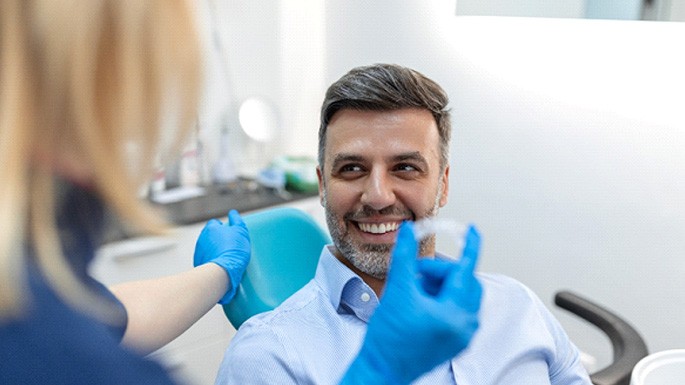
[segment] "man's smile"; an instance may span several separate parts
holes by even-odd
[[[363,232],[375,234],[384,234],[390,232],[396,231],[400,226],[400,222],[373,223],[367,223],[357,222],[359,229]]]

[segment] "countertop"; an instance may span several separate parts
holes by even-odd
[[[242,213],[291,202],[316,196],[316,192],[279,191],[259,185],[251,181],[239,181],[227,186],[204,186],[205,194],[171,203],[161,204],[151,202],[152,206],[160,209],[172,224],[180,226],[203,222],[213,218],[219,218],[225,221],[229,210],[235,209]],[[135,231],[127,231],[114,216],[110,216],[108,220],[104,243],[112,242],[136,236]]]

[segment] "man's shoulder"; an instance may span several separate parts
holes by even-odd
[[[482,273],[478,272],[477,277],[482,284],[486,300],[507,303],[514,305],[520,305],[525,304],[536,305],[539,303],[539,299],[533,291],[523,283],[512,277],[498,273]]]
[[[523,290],[528,290],[528,288],[521,282],[514,278],[500,273],[484,272],[477,272],[476,276],[482,284],[486,287],[501,288]]]
[[[357,343],[356,336],[361,333],[350,334],[344,327],[336,327],[344,323],[340,319],[327,294],[315,281],[311,281],[273,310],[256,315],[245,321],[231,341],[224,357],[217,379],[217,384],[232,383],[246,384],[295,383],[300,379],[308,379],[309,383],[333,383],[328,380],[323,381],[320,377],[340,378],[339,362],[349,360],[356,351]]]
[[[248,319],[239,330],[239,332],[246,332],[249,330],[272,329],[287,330],[291,328],[299,328],[300,321],[304,318],[313,318],[318,314],[326,311],[327,296],[313,279],[303,287],[294,293],[278,306],[272,310],[258,314]]]

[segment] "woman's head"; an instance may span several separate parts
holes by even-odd
[[[30,237],[38,254],[37,258],[49,279],[63,292],[78,291],[76,286],[69,288],[69,272],[64,263],[53,263],[61,257],[54,250],[54,209],[52,179],[55,174],[93,188],[124,221],[143,230],[153,230],[162,224],[138,198],[137,191],[150,174],[154,157],[173,146],[191,126],[196,113],[200,74],[200,53],[193,9],[186,0],[156,0],[134,1],[108,0],[0,0],[0,165],[0,228],[11,229],[0,234],[0,315],[13,308],[21,294],[19,246]],[[170,135],[163,122],[177,122],[179,128]]]

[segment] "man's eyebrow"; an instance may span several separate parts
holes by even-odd
[[[427,160],[420,152],[416,151],[415,152],[411,152],[399,154],[392,157],[391,159],[396,162],[407,161],[413,161],[421,163],[425,165],[429,164]]]
[[[429,164],[427,160],[419,151],[413,151],[415,152],[410,152],[394,155],[389,158],[390,161],[394,162],[413,161],[421,164],[425,166]],[[334,169],[340,166],[340,164],[350,162],[362,162],[366,159],[363,156],[354,154],[346,153],[340,153],[335,156],[331,164],[331,168]]]

